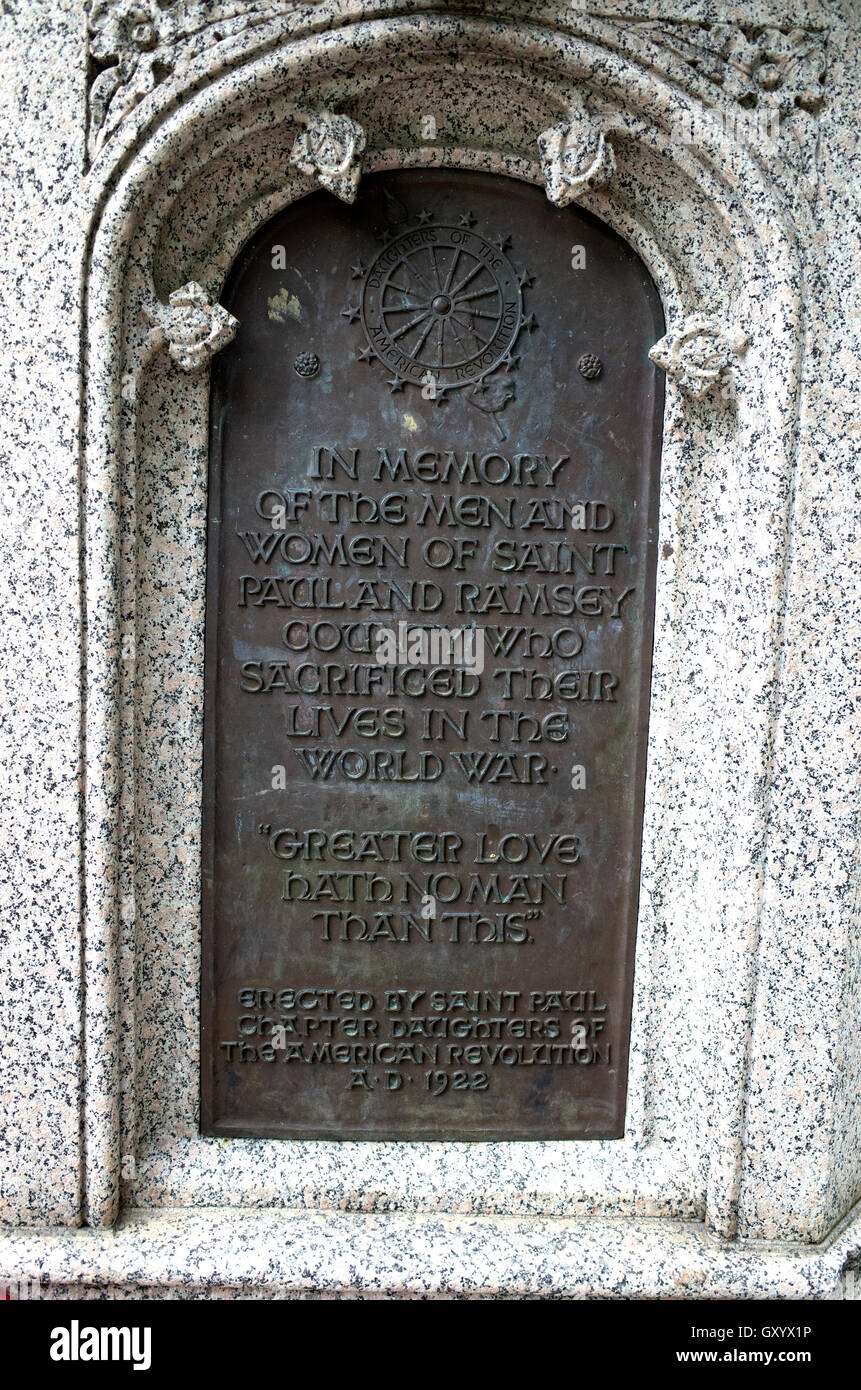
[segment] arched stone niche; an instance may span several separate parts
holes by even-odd
[[[802,330],[802,296],[796,241],[806,213],[780,156],[743,142],[729,147],[707,128],[694,145],[679,139],[679,122],[701,116],[707,82],[675,59],[659,63],[650,37],[633,46],[602,20],[508,20],[501,5],[489,17],[399,12],[396,5],[320,5],[236,34],[201,55],[139,103],[105,143],[90,172],[93,206],[87,313],[85,486],[87,522],[86,1221],[104,1225],[125,1208],[253,1206],[704,1218],[718,1235],[819,1239],[841,1212],[842,1193],[810,1167],[789,1177],[748,1142],[758,1122],[749,1079],[757,1044],[755,999],[770,983],[760,944],[784,563],[791,501]],[[671,334],[702,313],[748,350],[733,359],[730,389],[694,396],[671,369],[664,426],[656,630],[626,1138],[601,1143],[358,1144],[201,1138],[196,1124],[208,356],[186,372],[170,353],[168,296],[194,282],[213,306],[239,248],[274,213],[318,186],[290,160],[296,139],[316,111],[344,113],[363,128],[365,171],[429,166],[479,170],[541,184],[538,137],[577,114],[613,148],[615,173],[577,188],[575,201],[615,229],[640,255],[658,285]],[[797,1103],[796,1125],[815,1131],[813,1081]]]

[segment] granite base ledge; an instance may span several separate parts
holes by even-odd
[[[814,1300],[858,1297],[860,1279],[851,1273],[861,1264],[861,1210],[818,1247],[750,1245],[717,1241],[700,1222],[464,1216],[417,1216],[330,1211],[170,1210],[158,1212],[128,1211],[111,1230],[9,1230],[0,1236],[0,1280],[38,1282],[42,1299],[650,1299],[765,1299]]]

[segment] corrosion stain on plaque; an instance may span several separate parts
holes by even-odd
[[[212,370],[203,839],[202,1129],[209,1134],[370,1139],[614,1138],[623,1133],[649,695],[662,396],[647,350],[664,330],[658,297],[641,261],[617,236],[585,213],[551,208],[539,189],[490,176],[426,171],[367,177],[353,208],[317,193],[272,220],[243,253],[221,298],[241,327]],[[297,299],[302,316],[271,312]]]

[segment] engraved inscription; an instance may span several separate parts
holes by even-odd
[[[652,629],[661,384],[647,351],[664,329],[656,294],[635,254],[585,213],[553,211],[538,190],[491,177],[425,171],[367,177],[352,210],[315,195],[282,214],[249,246],[221,297],[242,327],[213,369],[209,526],[204,817],[202,1124],[206,1133],[361,1138],[616,1137],[623,1131]],[[590,280],[571,271],[570,243],[586,245]],[[533,273],[515,267],[509,248],[528,239]],[[600,350],[601,374],[582,373],[586,348]],[[497,385],[517,372],[518,394]]]

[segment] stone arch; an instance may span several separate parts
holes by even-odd
[[[427,165],[482,170],[540,183],[536,138],[583,101],[616,153],[616,176],[576,200],[620,233],[644,260],[659,288],[670,326],[699,309],[738,319],[751,339],[734,402],[688,400],[671,387],[666,405],[661,526],[667,563],[660,572],[630,1088],[630,1136],[579,1155],[576,1170],[559,1144],[516,1145],[527,1209],[704,1216],[723,1234],[735,1233],[740,1181],[744,1083],[752,1030],[762,863],[768,813],[762,782],[772,735],[781,575],[789,512],[803,318],[795,222],[781,185],[779,161],[769,170],[753,148],[726,150],[716,138],[689,148],[673,136],[673,118],[700,109],[698,97],[602,39],[601,27],[585,42],[541,26],[427,15],[376,19],[247,51],[205,83],[203,59],[186,83],[143,105],[92,169],[92,227],[88,269],[85,445],[87,670],[86,1143],[87,1221],[109,1223],[130,1193],[137,1205],[206,1203],[242,1201],[275,1204],[312,1188],[321,1203],[342,1155],[292,1144],[295,1175],[288,1176],[276,1145],[238,1143],[240,1177],[225,1194],[221,1155],[194,1133],[192,1092],[176,1056],[160,1072],[154,1040],[171,1009],[137,1002],[177,985],[175,1003],[183,1017],[194,1011],[194,859],[202,653],[202,532],[199,525],[205,480],[208,373],[181,374],[152,331],[168,293],[196,280],[213,301],[241,244],[273,213],[316,185],[289,162],[299,118],[312,106],[349,113],[367,132],[367,170]],[[444,1145],[419,1191],[406,1186],[391,1153],[356,1160],[358,1202],[445,1207],[447,1164],[464,1163],[475,1209],[494,1209],[493,1170],[476,1150],[465,1158]],[[187,695],[188,719],[175,724],[151,675],[171,671]],[[431,95],[441,116],[437,143],[417,142],[413,127]],[[714,733],[704,756],[683,734],[694,712]],[[169,560],[183,567],[189,585],[166,600],[160,589]],[[121,1156],[140,1145],[137,1176],[121,1199]],[[691,878],[690,845],[697,844],[706,889]],[[170,796],[153,772],[155,755],[166,762]],[[697,535],[696,546],[679,545],[681,530]],[[735,575],[732,588],[716,582],[725,568]],[[719,1001],[734,999],[731,1027]],[[700,673],[687,690],[678,673]]]

